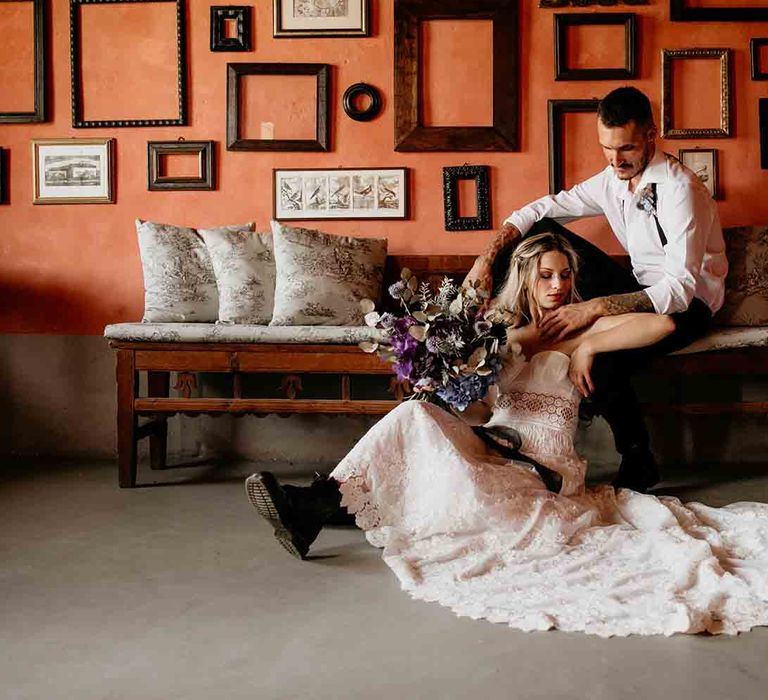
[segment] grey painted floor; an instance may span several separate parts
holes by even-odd
[[[251,470],[241,465],[212,472],[196,470],[196,481],[120,491],[111,464],[47,465],[27,462],[0,466],[0,699],[237,699],[456,698],[587,698],[762,699],[768,698],[768,629],[762,628],[735,638],[694,637],[608,639],[555,632],[527,634],[485,622],[457,618],[443,607],[410,600],[358,530],[325,530],[313,551],[318,558],[302,564],[277,547],[266,524],[255,515],[245,497],[241,479]],[[694,479],[674,473],[663,491],[718,505],[735,500],[768,500],[768,469],[702,469]],[[171,474],[142,471],[142,480],[171,478]],[[193,472],[175,473],[172,478],[190,479]]]

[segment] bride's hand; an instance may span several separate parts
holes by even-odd
[[[588,342],[584,341],[571,355],[569,370],[569,378],[583,397],[587,397],[594,392],[594,387],[591,376],[591,371],[595,354],[589,347]]]

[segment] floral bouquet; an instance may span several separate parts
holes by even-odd
[[[422,283],[405,267],[400,279],[389,287],[389,295],[399,301],[403,313],[377,312],[374,303],[367,299],[361,301],[366,324],[384,332],[380,342],[364,342],[359,345],[366,352],[379,354],[381,358],[394,364],[394,371],[398,378],[409,382],[413,390],[412,398],[441,402],[461,411],[474,401],[484,398],[490,386],[495,383],[501,367],[500,351],[506,339],[506,328],[494,312],[483,309],[488,293],[478,287],[460,288],[446,277],[435,292],[428,283]]]

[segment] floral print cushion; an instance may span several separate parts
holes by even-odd
[[[258,233],[235,226],[197,230],[207,247],[215,273],[219,300],[218,313],[219,323],[266,324],[271,321],[274,302],[275,282],[275,266],[271,233]]]
[[[768,325],[768,226],[747,226],[727,229],[724,233],[729,264],[729,271],[726,279],[724,305],[715,317],[715,324],[727,326],[759,326]]]
[[[322,325],[359,326],[363,324],[363,314],[358,302],[365,297],[377,302],[380,294],[387,252],[387,239],[345,237],[326,234],[318,231],[292,227],[273,221],[274,250],[277,273],[274,311],[271,326],[295,325]]]

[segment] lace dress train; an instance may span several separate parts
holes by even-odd
[[[538,353],[529,363],[517,359],[504,370],[490,425],[512,425],[523,436],[523,453],[561,474],[563,483],[560,494],[550,493],[528,463],[509,461],[497,455],[460,419],[429,403],[406,401],[382,419],[358,443],[331,474],[341,485],[343,502],[373,545],[383,547],[383,558],[411,597],[446,605],[460,615],[506,623],[522,630],[562,629],[604,635],[696,633],[701,631],[734,634],[768,622],[768,504],[740,503],[718,508],[606,487],[584,490],[585,463],[573,449],[579,397],[567,377],[568,357],[557,352]]]

